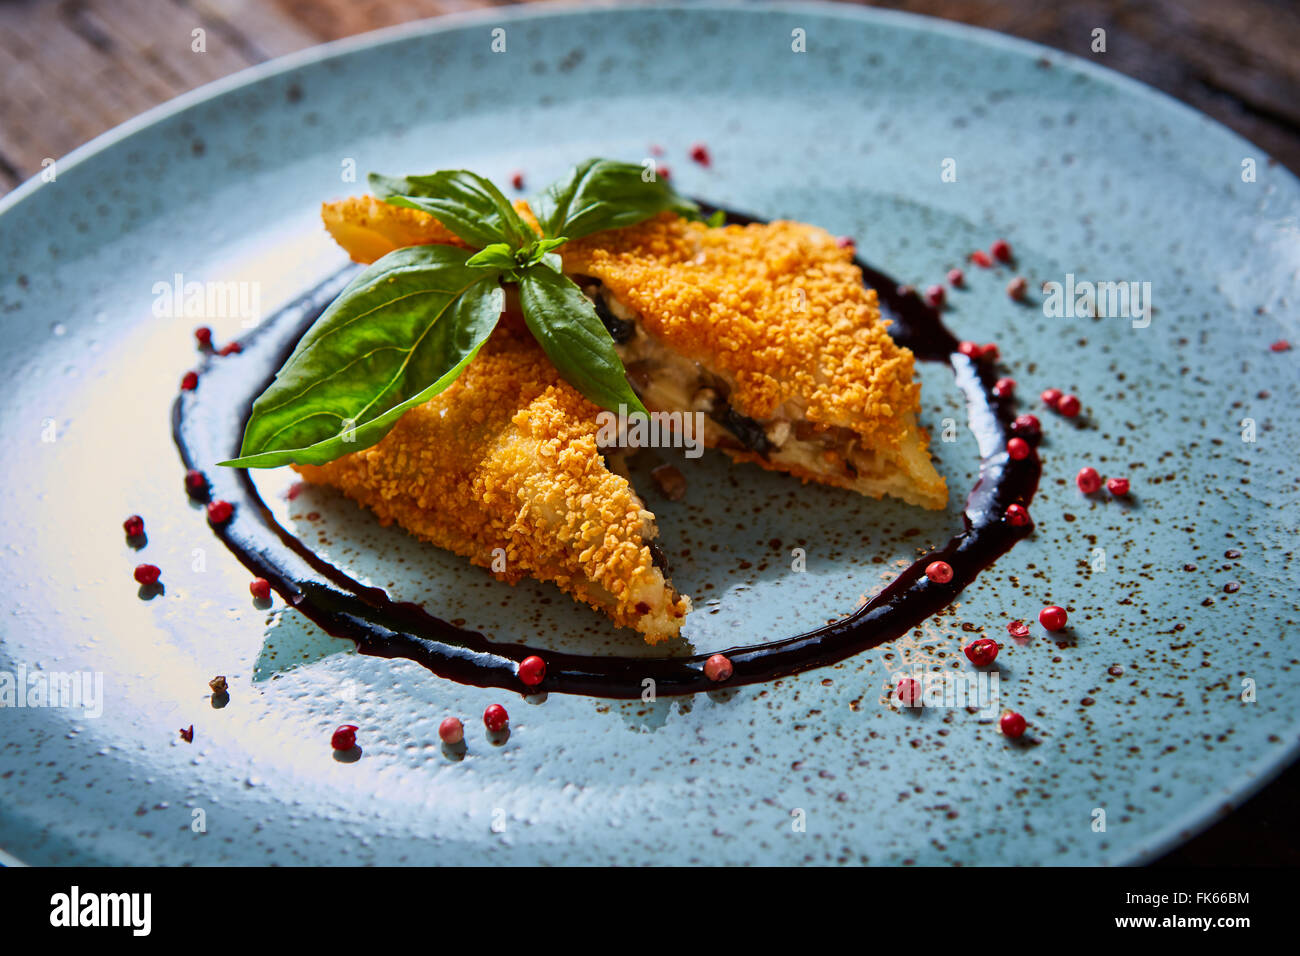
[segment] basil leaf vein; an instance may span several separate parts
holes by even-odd
[[[531,205],[546,236],[576,238],[604,230],[634,225],[667,210],[693,218],[699,215],[699,205],[679,195],[662,177],[648,182],[643,177],[643,167],[638,164],[593,158],[577,165],[564,177],[549,186]]]
[[[286,464],[321,464],[380,442],[404,412],[446,389],[478,352],[495,327],[505,305],[497,274],[468,266],[469,250],[445,245],[426,245],[396,250],[369,267],[351,283],[311,327],[265,392],[254,403],[239,457],[221,464],[237,467],[273,467]]]
[[[613,340],[590,301],[573,282],[544,263],[538,263],[521,271],[519,277],[520,306],[527,326],[564,379],[595,405],[614,412],[624,405],[629,413],[649,414],[627,381],[624,368],[615,350]]]
[[[405,177],[390,177],[375,173],[369,175],[368,182],[376,197],[392,205],[420,210],[432,215],[459,238],[473,246],[480,248],[502,241],[517,249],[538,238],[536,233],[515,210],[509,201],[491,181],[467,170],[443,170],[431,174]]]

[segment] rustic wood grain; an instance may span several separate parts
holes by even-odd
[[[419,18],[496,5],[490,0],[32,0],[0,2],[0,195],[41,170],[42,160],[62,156],[102,132],[185,91],[254,64],[322,42]],[[1124,0],[1074,0],[1069,4],[1026,0],[885,0],[877,5],[951,19],[1027,38],[1094,60],[1162,89],[1233,128],[1292,169],[1300,171],[1300,22],[1294,0],[1149,0],[1140,6]],[[1107,30],[1107,52],[1090,51],[1093,29]],[[206,30],[206,53],[191,51],[191,30]]]

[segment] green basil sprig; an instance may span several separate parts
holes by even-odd
[[[238,457],[221,464],[237,467],[273,467],[288,464],[320,464],[378,443],[406,411],[446,389],[476,355],[495,327],[504,308],[503,283],[517,283],[525,322],[563,378],[588,399],[606,409],[648,414],[629,384],[612,339],[587,297],[561,271],[557,249],[570,239],[641,222],[667,210],[699,219],[699,208],[635,164],[595,159],[582,163],[532,201],[543,233],[539,236],[491,181],[465,170],[444,170],[429,175],[394,178],[372,174],[369,181],[376,196],[389,204],[422,210],[432,215],[473,249],[434,244],[400,248],[363,270],[313,324],[265,391],[254,403]]]

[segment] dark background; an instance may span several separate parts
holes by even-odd
[[[0,0],[0,195],[40,171],[43,157],[59,158],[100,133],[182,92],[276,56],[369,30],[439,14],[509,5],[491,0]],[[955,20],[1026,38],[1097,62],[1163,90],[1240,133],[1294,172],[1300,172],[1300,4],[1295,0],[1072,0],[908,0],[874,5]],[[1300,767],[1293,767],[1237,810],[1226,804],[1213,827],[1162,859],[1160,864],[1300,863],[1296,806],[1300,805]],[[207,30],[207,52],[192,54],[189,37],[196,26]],[[1089,45],[1094,28],[1106,30],[1107,52],[1093,55]]]

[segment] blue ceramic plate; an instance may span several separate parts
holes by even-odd
[[[1268,347],[1297,336],[1300,188],[1258,149],[1191,111],[1094,63],[948,23],[842,7],[805,6],[514,12],[434,21],[310,51],[188,95],[90,144],[0,204],[4,481],[0,670],[0,846],[32,863],[1134,863],[1152,858],[1239,802],[1295,755],[1300,695],[1295,673],[1298,354]],[[191,329],[207,323],[227,342],[345,262],[318,224],[319,202],[363,190],[364,174],[469,167],[503,182],[518,168],[537,187],[590,154],[641,160],[656,143],[682,191],[762,216],[799,218],[856,238],[864,257],[918,286],[966,264],[967,289],[950,293],[946,321],[961,338],[998,343],[1027,409],[1045,418],[1044,477],[1032,508],[1038,529],[940,614],[895,643],[792,678],[694,697],[630,703],[556,694],[528,699],[440,680],[414,664],[363,657],[277,600],[267,609],[250,602],[247,576],[185,496],[169,416],[181,373],[197,364]],[[675,653],[704,652],[781,637],[848,613],[916,557],[956,532],[979,457],[950,371],[923,366],[924,415],[953,495],[946,514],[857,498],[709,456],[689,464],[687,501],[667,504],[639,477],[696,611]],[[281,522],[351,575],[496,638],[591,653],[647,654],[637,639],[544,585],[506,586],[322,491],[284,498],[290,479],[270,472],[256,481]],[[1029,718],[1024,741],[1004,739],[990,714],[940,703],[907,713],[887,700],[895,674],[930,672],[955,685],[970,669],[959,649],[977,635],[1001,640],[996,702]],[[1053,314],[1041,283],[1133,282],[1150,297]],[[165,291],[177,282],[236,283],[247,307],[191,315]],[[1071,608],[1069,635],[1009,639],[1006,624],[1051,603]],[[1081,495],[1071,477],[1083,464],[1133,480],[1130,499]],[[1085,414],[1070,422],[1033,406],[1049,385],[1081,395]],[[435,728],[450,713],[466,719],[469,747],[463,760],[444,755]],[[1013,243],[1016,265],[981,270],[964,259],[1001,236]],[[329,732],[340,722],[360,725],[361,759],[333,760]],[[497,700],[512,712],[509,740],[489,743],[476,716]],[[164,594],[142,599],[130,574],[141,560],[163,567]],[[131,512],[145,515],[149,543],[136,552],[118,530]],[[89,699],[66,699],[56,675],[88,675]],[[217,673],[232,685],[228,706],[213,707],[206,684]],[[1013,304],[1003,289],[1016,273],[1029,278],[1029,301]],[[708,168],[688,158],[697,140],[712,151]]]

